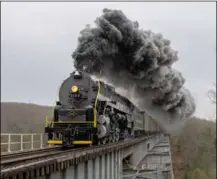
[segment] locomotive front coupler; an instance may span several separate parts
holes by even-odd
[[[77,128],[72,128],[69,126],[68,128],[63,131],[63,136],[62,140],[63,142],[63,146],[72,146],[73,144],[74,138],[75,140],[75,134],[77,133],[77,129],[76,131]]]

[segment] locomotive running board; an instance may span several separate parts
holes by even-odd
[[[63,143],[62,140],[48,140],[48,142],[46,143],[51,144],[62,144]],[[76,144],[92,144],[92,141],[74,141],[71,143]]]

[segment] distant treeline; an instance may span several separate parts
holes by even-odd
[[[179,133],[171,137],[172,150],[173,158],[173,164],[175,179],[216,179],[216,123],[212,121],[198,119],[194,117],[189,121],[183,130]]]
[[[36,105],[37,104],[17,103],[8,103],[2,102],[1,105],[1,132],[4,133],[23,133],[42,132],[44,131],[45,123],[45,119],[47,115],[51,119],[53,114],[52,109],[52,107]]]

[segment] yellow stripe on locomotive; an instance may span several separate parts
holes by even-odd
[[[92,141],[88,140],[87,141],[83,140],[84,141],[72,141],[72,144],[83,145],[87,145],[87,144],[91,145],[92,143]],[[50,145],[53,145],[51,144],[55,145],[59,145],[63,144],[63,141],[61,140],[49,140],[46,142]]]

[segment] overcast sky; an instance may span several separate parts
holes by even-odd
[[[132,20],[137,20],[141,28],[159,33],[170,40],[172,48],[178,50],[180,60],[174,66],[177,70],[181,71],[186,80],[185,86],[191,91],[196,100],[197,108],[195,115],[203,117],[211,117],[215,111],[207,98],[207,91],[216,80],[216,7],[215,2],[203,2],[198,3],[194,2],[167,2],[145,2],[137,3],[121,2],[117,3],[113,2],[88,2],[9,2],[3,2],[1,6],[1,83],[1,100],[6,101],[29,102],[47,105],[52,105],[57,95],[57,91],[61,83],[69,74],[73,68],[73,62],[71,55],[77,44],[77,37],[86,24],[94,24],[94,20],[102,14],[102,8],[120,9]]]

